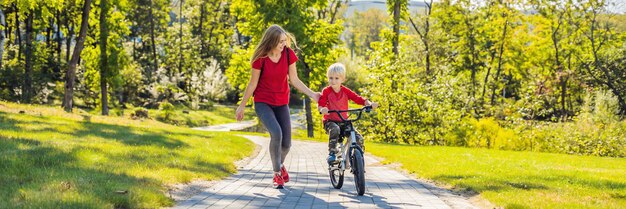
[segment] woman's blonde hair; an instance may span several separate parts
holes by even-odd
[[[341,63],[335,63],[329,66],[327,71],[327,75],[335,74],[341,76],[344,80],[346,75],[346,70],[345,66]]]
[[[269,28],[265,30],[260,42],[255,49],[251,61],[251,63],[260,58],[265,56],[275,47],[279,44],[281,35],[284,34],[287,36],[287,42],[286,46],[290,48],[292,42],[297,46],[296,40],[292,34],[287,32],[280,26],[273,24]]]

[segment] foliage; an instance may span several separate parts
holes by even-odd
[[[591,14],[589,9],[583,10],[584,6],[565,9],[564,5],[552,7],[545,2],[534,2],[533,8],[542,8],[538,14],[524,14],[514,9],[519,2],[490,2],[486,6],[465,1],[444,1],[433,4],[428,42],[433,47],[426,49],[423,38],[413,33],[400,34],[400,53],[396,60],[392,52],[393,32],[389,29],[381,30],[381,41],[372,43],[372,50],[366,57],[366,71],[370,76],[362,90],[367,97],[382,104],[378,113],[368,125],[375,128],[365,130],[367,138],[388,142],[427,145],[441,145],[479,147],[514,150],[526,150],[615,157],[624,156],[623,124],[619,120],[621,85],[615,82],[621,75],[620,52],[616,52],[615,44],[624,43],[620,36],[608,37],[606,28],[595,31],[596,38],[605,40],[603,47],[584,46],[585,38],[590,45],[599,45],[590,39]],[[584,95],[588,92],[607,91],[617,97],[611,105],[600,105],[597,112],[585,113]],[[431,68],[429,73],[422,56],[414,56],[415,52],[431,54]],[[596,118],[603,118],[609,121],[597,121],[582,120],[586,114]],[[593,54],[599,54],[599,62],[589,61]],[[603,127],[610,127],[612,131],[597,132],[591,130],[607,130]],[[612,65],[599,64],[612,59]],[[611,106],[611,111],[602,110],[605,106]],[[610,101],[601,96],[596,96],[602,101]]]
[[[345,34],[344,34],[347,47],[350,51],[351,57],[360,56],[367,56],[367,51],[372,49],[370,45],[373,42],[380,41],[380,31],[384,28],[388,18],[387,14],[383,11],[374,8],[363,12],[355,12],[355,14],[347,14],[355,16],[346,20],[347,25]]]
[[[192,108],[197,109],[199,108],[199,103],[202,102],[217,101],[221,101],[225,99],[227,91],[231,88],[227,82],[226,77],[222,73],[221,69],[217,61],[214,60],[202,71],[198,73],[194,72],[192,75],[190,85],[190,92],[192,92],[194,96],[192,98]]]
[[[169,121],[171,118],[173,114],[174,108],[175,110],[174,105],[166,101],[162,101],[164,102],[160,102],[159,106],[160,114],[156,118],[162,121]]]

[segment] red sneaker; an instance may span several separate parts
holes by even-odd
[[[281,174],[282,177],[285,183],[289,182],[289,176],[287,171],[284,165],[283,165],[280,170]]]
[[[282,177],[278,174],[275,174],[273,179],[273,183],[274,187],[278,189],[282,189],[284,185],[284,181]]]

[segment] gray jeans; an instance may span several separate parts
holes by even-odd
[[[271,138],[269,149],[274,172],[279,172],[281,166],[284,162],[285,158],[289,151],[291,146],[291,130],[289,105],[275,106],[260,102],[255,102],[255,109],[257,116],[261,122],[266,128],[269,131]]]

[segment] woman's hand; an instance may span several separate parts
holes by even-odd
[[[312,96],[310,97],[316,102],[318,102],[320,97],[321,97],[321,93],[319,92],[314,92]]]
[[[240,105],[239,106],[236,110],[236,115],[235,113],[236,119],[237,121],[241,121],[244,117],[245,105],[244,106]]]

